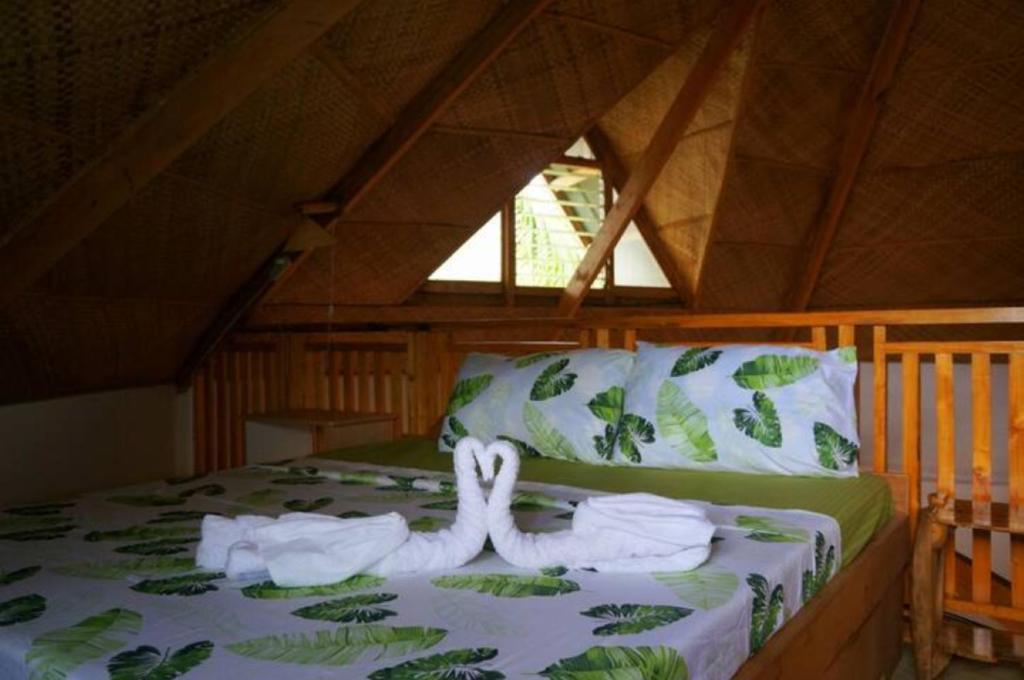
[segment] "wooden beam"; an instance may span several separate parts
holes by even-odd
[[[718,22],[705,47],[619,195],[618,199],[564,291],[558,307],[560,314],[571,317],[577,312],[593,282],[666,164],[710,91],[716,78],[728,61],[758,9],[765,0],[737,0],[718,17]]]
[[[808,233],[806,262],[799,272],[790,293],[790,307],[795,310],[805,310],[811,299],[830,249],[837,233],[840,221],[874,131],[882,102],[889,88],[916,18],[922,0],[898,0],[892,12],[887,29],[876,52],[862,92],[851,113],[840,150],[832,183],[821,215]]]
[[[397,116],[391,126],[354,165],[352,170],[328,193],[329,200],[310,201],[299,205],[300,212],[316,220],[333,234],[340,219],[380,181],[430,127],[536,16],[554,0],[518,0],[507,4],[482,30]],[[263,299],[281,287],[308,259],[312,250],[295,253],[286,266],[268,281],[265,270],[258,271],[231,299],[202,337],[206,341],[212,341],[215,345],[205,349],[197,346],[179,372],[179,381],[194,372],[193,359],[198,356],[207,356],[245,314]],[[322,52],[317,56],[331,67],[339,78],[346,78],[349,73]]]
[[[232,296],[199,338],[180,367],[175,379],[179,390],[184,391],[189,387],[195,374],[254,302],[262,297],[283,272],[294,266],[299,253],[286,251],[282,248],[262,264],[257,272]]]
[[[659,266],[682,303],[686,304],[689,296],[690,286],[673,258],[660,234],[658,225],[642,202],[638,207],[633,220]],[[615,151],[609,137],[596,125],[583,135],[586,141],[602,164],[608,180],[618,192],[622,192],[628,179],[628,172]]]
[[[718,231],[722,213],[720,209],[727,192],[729,173],[737,159],[737,131],[751,96],[750,92],[753,88],[755,66],[753,63],[758,54],[760,27],[763,20],[763,15],[756,19],[756,23],[751,29],[752,37],[740,85],[738,97],[731,122],[733,127],[726,152],[725,161],[718,193],[710,215],[707,231],[691,276],[692,283],[690,309],[695,312],[701,307],[704,285],[707,278],[707,267],[708,257]]]
[[[218,53],[180,83],[117,138],[106,151],[61,188],[0,247],[0,304],[31,285],[76,245],[94,231],[225,116],[359,4],[358,0],[291,0],[270,11],[247,32]]]
[[[617,329],[766,329],[848,325],[862,326],[983,325],[1024,324],[1024,307],[903,309],[761,313],[693,314],[666,307],[662,313],[649,306],[584,308],[576,319],[563,318],[550,306],[523,306],[508,308],[501,305],[501,300],[496,298],[493,305],[451,305],[335,306],[332,326],[354,323],[385,326],[436,322],[494,323],[511,320],[517,323],[535,321],[546,328],[586,326],[589,319],[599,319],[602,327]],[[270,333],[279,325],[328,324],[329,305],[321,304],[266,304],[255,310],[248,319],[248,328],[265,326]],[[906,347],[897,345],[900,352]]]
[[[329,193],[340,205],[339,218],[348,211],[372,189],[430,127],[501,53],[553,0],[518,0],[506,4],[478,35],[452,60],[430,84],[420,91],[398,116],[390,129],[368,149],[350,171]]]

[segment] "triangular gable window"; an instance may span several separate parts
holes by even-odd
[[[566,286],[604,220],[605,212],[613,199],[604,181],[600,163],[584,140],[580,139],[559,159],[534,178],[515,197],[510,215],[514,232],[515,264],[515,286],[520,287],[561,288]],[[502,213],[498,212],[429,277],[434,281],[501,282],[502,236]],[[613,253],[615,285],[666,288],[669,284],[635,225],[631,224]],[[593,288],[603,288],[608,277],[603,272],[594,283]]]

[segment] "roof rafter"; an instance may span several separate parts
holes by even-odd
[[[551,4],[554,0],[518,0],[507,4],[395,117],[390,127],[354,164],[351,171],[328,192],[329,199],[314,203],[323,210],[307,212],[333,234],[338,221],[382,179],[454,102],[529,24]],[[290,278],[311,254],[312,248],[295,252],[280,251],[236,291],[203,334],[178,373],[178,385],[188,384],[198,364],[194,358],[208,356],[246,313]],[[268,264],[285,255],[280,268]]]
[[[806,310],[816,287],[827,256],[837,233],[841,218],[875,129],[882,102],[891,84],[917,15],[922,0],[899,0],[892,12],[886,31],[881,40],[863,88],[850,116],[837,160],[835,173],[822,211],[819,218],[808,233],[805,263],[799,270],[790,293],[790,309]]]
[[[0,247],[0,304],[29,287],[61,258],[108,219],[211,128],[266,81],[313,43],[359,4],[359,0],[289,0],[264,15],[244,35],[213,56],[140,117],[111,144],[110,148],[64,185]]]
[[[716,78],[727,63],[757,11],[767,0],[737,0],[716,19],[718,23],[688,76],[621,191],[619,197],[565,289],[558,304],[559,314],[566,316],[575,316],[594,281],[666,164],[709,93]]]
[[[641,203],[632,219],[659,266],[682,303],[686,305],[690,292],[690,286],[668,249],[660,233],[658,225],[647,210],[645,205]],[[628,178],[628,172],[612,146],[611,142],[599,126],[595,125],[583,136],[596,156],[602,161],[609,180],[616,190],[621,193],[625,186]]]

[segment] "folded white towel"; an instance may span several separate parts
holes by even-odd
[[[592,568],[607,572],[640,572],[685,570],[694,568],[710,556],[710,541],[715,529],[698,506],[646,494],[631,494],[590,498],[580,504],[574,512],[573,529],[550,533],[533,534],[520,532],[510,509],[519,467],[518,453],[510,445],[499,441],[488,446],[487,454],[501,458],[502,466],[494,484],[488,503],[488,528],[496,551],[504,559],[514,565],[527,568],[561,565],[572,568]]]
[[[292,513],[281,516],[277,521],[253,530],[250,536],[275,584],[286,587],[318,585],[334,583],[350,578],[394,551],[408,539],[409,531],[405,519],[395,512],[371,517],[343,519],[307,513]]]
[[[487,536],[486,502],[476,474],[477,459],[485,450],[478,440],[464,438],[456,447],[454,460],[457,483],[458,508],[455,523],[449,528],[436,532],[410,533],[405,520],[396,513],[363,518],[344,519],[312,513],[289,513],[276,518],[243,516],[234,520],[213,516],[204,517],[197,563],[207,569],[224,570],[231,579],[268,572],[277,585],[286,587],[330,584],[344,580],[362,571],[379,575],[388,575],[445,570],[461,566],[480,554]],[[441,483],[432,483],[431,488],[441,490]]]
[[[235,544],[245,539],[247,531],[271,523],[273,518],[254,515],[241,515],[233,519],[211,514],[204,517],[201,524],[201,539],[197,548],[196,563],[200,568],[217,571],[225,570],[228,559],[229,549]]]
[[[604,560],[668,555],[692,547],[708,546],[715,530],[714,524],[709,521],[703,508],[695,504],[645,493],[632,493],[619,495],[591,497],[578,504],[573,517],[572,531],[594,545],[593,554],[600,554]]]

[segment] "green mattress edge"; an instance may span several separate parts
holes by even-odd
[[[564,485],[616,493],[644,491],[673,498],[712,501],[717,503],[756,506],[780,509],[801,509],[831,516],[839,523],[842,539],[843,567],[850,563],[871,539],[875,532],[889,521],[894,512],[890,488],[883,478],[871,475],[849,478],[816,478],[652,468],[606,467],[548,459],[529,458],[522,461],[520,478],[527,481]],[[445,472],[451,470],[451,457],[437,452],[436,441],[420,438],[405,438],[397,441],[353,447],[322,453],[319,457],[335,460]]]

